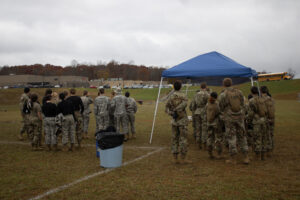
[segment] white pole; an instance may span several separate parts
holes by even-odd
[[[249,78],[251,79],[251,85],[253,86],[254,85],[253,78],[254,77]]]
[[[156,105],[155,109],[153,122],[151,134],[149,143],[151,144],[152,143],[152,139],[155,123],[156,117],[158,106],[160,94],[161,89],[163,80],[163,77],[161,77],[161,79],[159,89],[157,98],[156,103]]]

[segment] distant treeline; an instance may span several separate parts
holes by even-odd
[[[89,80],[95,79],[99,79],[104,78],[104,79],[111,78],[123,78],[123,80],[132,80],[155,81],[159,81],[161,77],[162,72],[166,68],[149,67],[143,66],[144,65],[139,66],[131,64],[120,64],[116,61],[112,61],[106,64],[91,65],[78,64],[71,66],[62,67],[49,64],[44,65],[38,64],[31,65],[9,66],[5,66],[1,68],[0,75],[5,75],[14,74],[19,75],[28,74],[33,75],[56,76],[68,75],[77,76],[84,76],[89,78]]]

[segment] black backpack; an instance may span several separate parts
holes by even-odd
[[[23,113],[26,114],[30,114],[31,110],[30,112],[30,104],[29,106],[28,101],[25,101],[23,105]]]

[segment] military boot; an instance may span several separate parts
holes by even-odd
[[[47,144],[47,150],[50,151],[51,151],[51,145],[49,144]]]
[[[59,151],[62,150],[58,148],[57,144],[54,144],[53,147],[54,147],[54,151]]]
[[[261,159],[261,155],[259,151],[258,153],[256,150],[255,155],[255,160],[260,160]]]
[[[213,148],[210,144],[210,146],[208,146],[208,151],[209,157],[210,159],[214,159],[215,158],[213,154]]]
[[[64,144],[62,150],[63,151],[65,152],[68,151],[68,147],[67,144]]]
[[[74,149],[74,144],[72,142],[69,149],[69,151],[73,151]]]
[[[250,162],[249,158],[248,153],[244,153],[244,157],[243,162],[245,164],[249,164]]]
[[[174,164],[179,164],[178,155],[179,154],[173,154],[173,160]]]
[[[81,142],[78,142],[78,147],[80,150],[81,146]],[[72,147],[72,144],[71,145]]]
[[[203,143],[203,150],[207,150],[207,146],[206,143]]]
[[[229,164],[236,164],[236,154],[234,154],[230,156],[225,162]]]
[[[265,159],[265,152],[261,152],[261,160],[264,161]]]

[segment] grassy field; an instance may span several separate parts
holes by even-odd
[[[144,101],[143,105],[139,105],[136,120],[137,139],[128,141],[124,146],[123,162],[126,163],[152,152],[157,147],[163,147],[164,149],[147,157],[112,171],[94,177],[57,192],[44,197],[44,199],[194,199],[300,199],[300,102],[296,99],[300,89],[300,80],[293,81],[267,82],[263,84],[268,86],[276,101],[275,151],[273,157],[263,162],[253,160],[247,167],[240,162],[236,166],[226,165],[223,160],[209,160],[207,152],[198,150],[192,137],[192,128],[189,124],[189,148],[188,157],[193,164],[179,165],[172,164],[172,156],[170,152],[171,130],[169,117],[164,112],[164,103],[159,104],[157,120],[153,138],[153,144],[149,145],[149,140],[151,129],[157,89],[141,89],[129,90],[135,99]],[[18,102],[22,89],[9,89],[0,91],[0,124],[1,128],[0,137],[0,199],[30,199],[60,186],[71,183],[85,176],[104,171],[99,165],[99,161],[95,155],[94,138],[84,140],[84,146],[81,150],[77,149],[73,152],[49,152],[45,151],[31,152],[29,141],[19,142],[17,138],[21,125],[21,119],[18,109]],[[246,96],[249,92],[249,84],[237,85]],[[90,137],[94,134],[95,122],[92,114],[89,132]],[[192,97],[197,87],[190,87],[189,97]],[[91,96],[96,97],[97,89],[89,89]],[[33,92],[43,95],[44,89],[33,89]],[[170,89],[162,89],[162,96],[166,95]],[[221,91],[222,87],[210,87],[215,91]],[[57,93],[65,89],[56,89]],[[78,89],[78,93],[81,93],[83,89]],[[107,94],[111,94],[108,89]]]

